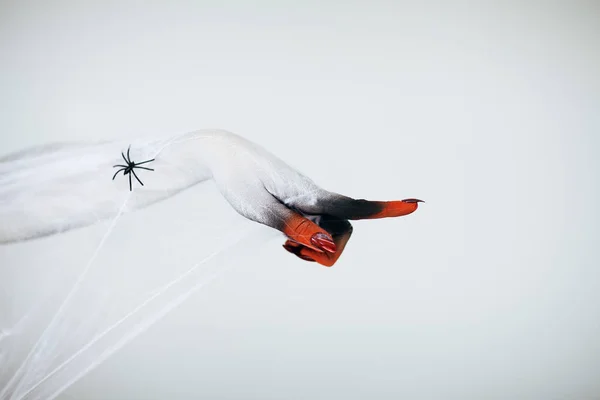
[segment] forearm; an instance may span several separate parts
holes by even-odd
[[[112,142],[93,144],[75,144],[54,145],[25,151],[0,159],[0,243],[38,237],[91,224],[99,220],[116,216],[121,211],[132,211],[165,199],[187,188],[212,177],[211,165],[216,162],[212,149],[226,138],[217,131],[199,131],[188,134],[150,140],[135,140],[131,142]],[[126,153],[131,144],[130,160],[137,163],[147,160],[155,160],[142,166],[155,170],[134,170],[144,186],[133,179],[134,191],[129,190],[129,176],[125,176],[122,171],[112,180],[114,173],[121,168],[112,166],[127,164],[120,152]]]

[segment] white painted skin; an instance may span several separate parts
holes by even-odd
[[[109,142],[81,144],[56,144],[27,150],[0,158],[0,243],[8,243],[41,237],[92,224],[100,220],[116,216],[121,209],[130,212],[164,200],[187,188],[212,178],[224,197],[236,211],[247,218],[279,229],[292,211],[283,204],[310,213],[318,198],[330,196],[307,178],[261,147],[233,133],[221,130],[200,130],[194,132],[149,140],[135,140],[131,142]],[[155,158],[152,162],[142,165],[155,171],[134,169],[144,186],[132,177],[133,192],[129,191],[129,177],[120,172],[112,181],[113,174],[120,168],[113,165],[125,164],[121,152],[126,153],[130,145],[130,160],[137,163]]]

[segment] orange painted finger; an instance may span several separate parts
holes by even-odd
[[[342,220],[332,217],[323,217],[320,226],[327,229],[332,235],[336,248],[335,253],[327,252],[319,252],[295,242],[288,240],[283,246],[286,250],[304,260],[311,262],[316,262],[322,265],[329,267],[333,266],[337,261],[343,252],[346,245],[352,233],[352,226],[348,221]]]
[[[399,201],[378,202],[382,210],[375,214],[368,216],[362,217],[365,219],[374,219],[392,217],[397,217],[407,215],[417,210],[419,201],[420,203],[423,200],[413,199],[407,199]]]
[[[410,198],[398,201],[372,201],[361,199],[356,199],[336,194],[331,194],[318,200],[316,206],[310,211],[320,214],[324,214],[334,216],[341,219],[353,220],[386,218],[407,215],[417,210],[419,202],[423,202],[422,200]]]
[[[293,241],[312,249],[317,252],[324,253],[335,253],[337,248],[333,239],[329,233],[318,225],[299,214],[295,212],[291,212],[285,220],[281,231]]]
[[[238,212],[250,219],[276,229],[282,232],[291,240],[319,252],[324,252],[335,253],[336,247],[332,237],[326,230],[296,211],[287,207],[284,203],[279,200],[266,191],[260,191],[254,194],[252,201],[256,204],[251,207],[239,207]],[[232,204],[238,204],[235,200]]]

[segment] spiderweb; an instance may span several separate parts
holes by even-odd
[[[39,240],[0,247],[0,273],[3,278],[0,283],[0,379],[0,400],[54,399],[67,388],[161,318],[200,288],[218,277],[228,268],[233,268],[243,262],[240,258],[248,249],[265,243],[266,231],[242,218],[223,201],[211,183],[207,182],[192,188],[166,201],[134,213],[123,213],[131,196],[125,199],[115,217],[92,226]]]

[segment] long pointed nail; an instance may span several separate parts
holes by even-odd
[[[289,252],[293,254],[295,254],[295,253],[294,249],[290,246],[283,244],[285,245],[282,245],[283,248]]]
[[[313,245],[317,247],[330,253],[335,253],[337,249],[335,244],[331,238],[327,235],[320,232],[313,235],[310,240]]]
[[[408,199],[401,200],[402,202],[407,203],[416,203],[423,202],[424,204],[424,201],[419,199],[410,198]]]

